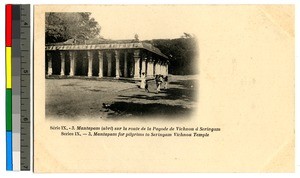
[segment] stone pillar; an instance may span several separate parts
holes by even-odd
[[[107,76],[110,77],[111,76],[112,62],[112,57],[111,53],[108,52],[106,55],[107,57],[108,68],[107,72]]]
[[[168,62],[166,65],[166,75],[168,75]]]
[[[134,60],[135,64],[134,69],[134,78],[140,78],[139,69],[140,71],[139,67],[140,69],[140,50],[135,50],[134,53]]]
[[[47,54],[48,69],[47,71],[48,75],[52,75],[53,70],[52,69],[52,57],[50,52],[45,53]]]
[[[167,74],[166,69],[167,71],[166,67],[166,63],[164,63],[164,69],[163,67],[164,71],[164,72],[165,77]]]
[[[146,60],[147,60],[146,56],[143,55],[142,58],[142,63],[141,74],[144,73],[145,73],[145,77],[146,75]]]
[[[130,54],[130,56],[129,60],[131,61],[129,66],[127,67],[129,67],[128,76],[130,77],[134,77],[134,73],[135,67],[134,68],[135,64],[134,57],[133,58],[133,54],[134,53]]]
[[[74,71],[75,71],[74,67],[75,67],[74,61],[75,57],[74,59],[74,53],[76,52],[72,51],[69,51],[70,61],[70,74],[68,75],[73,76],[74,76]]]
[[[148,77],[152,77],[153,75],[153,69],[152,65],[153,67],[153,62],[151,57],[149,57],[147,68],[147,75]]]
[[[165,73],[164,70],[165,72],[164,66],[164,62],[162,62],[161,67],[161,74],[164,75],[165,75]]]
[[[163,75],[162,74],[162,62],[160,60],[159,67],[159,74]]]
[[[76,60],[77,56],[77,51],[73,51],[74,65],[74,72],[73,70],[75,76],[76,75],[76,71],[77,63],[76,65],[77,59]]]
[[[120,54],[118,50],[115,50],[115,54],[116,64],[116,79],[119,79],[120,77]]]
[[[98,73],[99,78],[102,78],[103,76],[103,54],[99,49],[98,53],[99,65],[99,75]]]
[[[154,75],[155,77],[158,73],[157,66],[157,62],[159,62],[155,60],[154,64],[155,62],[154,67]]]
[[[74,75],[76,75],[76,68],[77,64],[76,66],[77,58],[76,60],[77,56],[77,52],[75,51],[73,51],[74,67],[74,71],[73,69]]]
[[[87,51],[88,63],[88,77],[92,77],[92,65],[93,55],[92,51]]]
[[[156,60],[152,59],[152,76],[155,77],[155,61]]]
[[[154,78],[156,74],[156,62],[154,58],[153,60],[153,74]]]
[[[64,51],[60,51],[61,63],[61,70],[60,75],[63,76],[65,75],[65,52]]]
[[[127,64],[127,52],[125,52],[124,55],[124,77],[128,77]]]
[[[160,67],[160,63],[159,59],[156,63],[155,68],[155,75],[159,75],[160,73],[160,69],[159,71]]]

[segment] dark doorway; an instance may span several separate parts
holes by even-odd
[[[69,75],[70,73],[70,56],[68,52],[65,56],[65,75]]]
[[[128,76],[131,78],[135,77],[134,76],[134,67],[135,63],[133,53],[128,53],[129,58],[128,59],[127,61],[128,65]]]
[[[114,77],[116,76],[116,58],[114,57],[116,57],[114,53],[112,53],[112,56],[111,61],[112,59],[111,66],[111,76]]]
[[[106,52],[104,56],[103,54],[103,76],[109,76],[107,75],[108,71],[108,60],[106,59],[108,59],[106,54]]]
[[[92,75],[95,76],[99,76],[99,62],[98,53],[94,52],[93,53],[92,69]]]
[[[76,75],[81,76],[87,76],[88,70],[88,63],[87,56],[85,51],[79,51],[78,53],[77,51],[76,60],[76,67],[75,71]]]
[[[52,75],[60,75],[61,69],[61,59],[60,52],[58,51],[56,51],[51,54],[52,56]]]

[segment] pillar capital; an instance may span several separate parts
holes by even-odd
[[[87,56],[89,59],[92,55],[92,51],[88,50],[87,52]]]
[[[103,56],[103,52],[100,50],[98,50],[98,56]]]
[[[152,55],[150,54],[149,53],[148,58],[149,62],[153,62],[154,61]]]
[[[68,52],[70,59],[73,58],[74,54],[74,51],[68,51]]]
[[[134,56],[135,58],[139,58],[140,56],[140,52],[141,54],[140,49],[136,49],[135,51],[134,49]]]
[[[112,53],[110,52],[106,52],[106,56],[109,57],[113,56],[112,55]]]
[[[141,52],[141,56],[143,60],[147,60],[148,58],[148,56],[146,52],[143,52],[142,54]]]
[[[51,58],[52,56],[51,57],[51,52],[50,51],[46,51],[46,54],[47,58]]]
[[[118,50],[114,50],[115,55],[118,56],[120,55],[120,51]]]

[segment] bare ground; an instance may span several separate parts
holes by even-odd
[[[194,110],[196,103],[196,95],[198,88],[196,81],[198,76],[169,76],[169,82],[168,89],[163,89],[159,94],[155,94],[156,88],[154,80],[148,82],[150,91],[149,93],[144,90],[139,88],[139,84],[126,81],[110,80],[66,79],[46,79],[46,118],[59,119],[63,118],[72,120],[75,119],[85,118],[108,119],[126,119],[130,118],[145,119],[151,118],[176,119],[184,117],[186,118]]]

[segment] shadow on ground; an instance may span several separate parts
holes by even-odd
[[[148,94],[137,94],[128,96],[126,95],[119,95],[118,99],[123,100],[133,99],[150,100],[154,100],[152,101],[159,100],[180,100],[191,101],[195,101],[196,99],[196,97],[194,95],[194,91],[186,89],[173,88],[165,90],[156,95],[155,92],[149,92],[154,94],[151,96]]]
[[[142,103],[122,102],[116,102],[112,104],[111,104],[109,108],[110,110],[115,111],[108,114],[108,118],[121,119],[125,118],[120,116],[136,117],[143,118],[151,118],[155,117],[158,118],[171,119],[178,118],[183,116],[187,118],[188,118],[189,114],[191,114],[192,109],[176,105],[157,104],[153,103],[147,104]]]
[[[118,95],[117,100],[111,103],[109,108],[110,112],[107,117],[116,119],[122,117],[130,116],[142,118],[148,118],[150,117],[170,119],[179,118],[188,118],[194,109],[187,106],[186,102],[187,103],[196,101],[197,97],[195,97],[196,89],[195,80],[177,80],[179,81],[170,82],[170,89],[163,89],[159,94],[155,94],[155,91],[135,94],[123,94]]]
[[[170,84],[177,85],[187,88],[192,88],[197,87],[197,82],[194,80],[179,80],[175,81],[172,81],[168,83]]]
[[[124,95],[120,95],[119,94],[118,99],[123,100],[134,99],[151,100],[155,101],[156,100],[176,100],[193,101],[197,101],[195,84],[193,80],[189,80],[191,81],[186,81],[170,82],[170,84],[177,85],[181,86],[179,87],[166,89],[165,91],[164,89],[159,93],[161,94],[154,95],[150,95],[146,93],[144,94]],[[155,91],[153,91],[149,93],[155,94]]]

